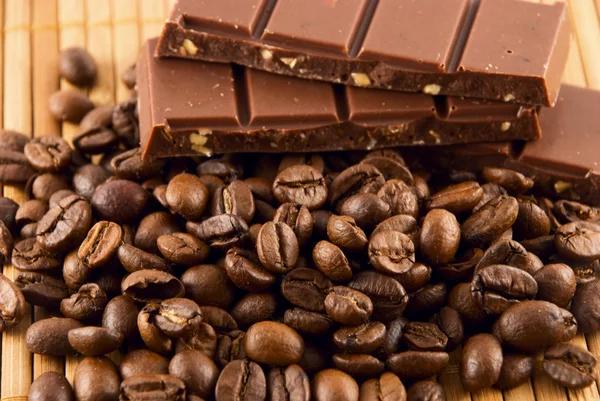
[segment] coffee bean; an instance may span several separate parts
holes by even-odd
[[[330,331],[334,324],[334,322],[328,316],[318,312],[314,312],[299,308],[295,308],[291,309],[288,309],[284,314],[283,322],[290,327],[304,334],[316,336],[321,336],[325,335]]]
[[[111,180],[97,187],[91,199],[91,202],[95,212],[103,219],[115,222],[118,224],[123,224],[135,221],[140,217],[146,206],[149,199],[147,192],[138,184],[132,181],[124,180]]]
[[[14,241],[12,236],[9,230],[1,220],[0,222],[0,265],[2,265],[10,260],[12,255],[14,245]]]
[[[40,221],[47,212],[48,210],[48,204],[36,199],[32,199],[24,202],[18,209],[15,214],[14,219],[18,225],[22,226],[31,223]]]
[[[361,164],[368,164],[374,166],[382,173],[386,180],[396,179],[404,182],[409,185],[413,185],[414,180],[410,171],[406,166],[403,160],[399,160],[394,157],[373,155],[365,158],[361,162]]]
[[[360,394],[359,401],[406,401],[406,396],[407,398],[405,387],[398,377],[394,374],[389,372],[385,372],[380,377],[367,380],[360,387]]]
[[[119,347],[123,340],[123,336],[121,333],[110,331],[109,329],[91,326],[73,329],[68,332],[68,340],[72,347],[78,352],[86,356],[97,356],[107,354],[114,351]]]
[[[554,203],[553,210],[557,218],[566,223],[580,221],[597,222],[600,218],[600,209],[572,201],[564,200],[559,200]]]
[[[491,245],[486,251],[477,265],[476,269],[477,271],[489,265],[501,264],[515,267],[533,275],[544,266],[540,259],[536,257],[534,253],[527,252],[523,246],[517,242],[512,240],[500,240]]]
[[[305,206],[310,210],[318,209],[327,201],[328,191],[322,174],[313,167],[306,165],[295,165],[285,169],[278,174],[273,183],[273,193],[277,200],[281,203],[291,202]]]
[[[3,332],[19,324],[26,312],[26,308],[27,308],[24,296],[18,287],[7,277],[0,273],[0,332]]]
[[[90,111],[94,108],[94,105],[88,97],[83,93],[77,90],[70,89],[58,91],[52,94],[49,99],[49,111],[58,122],[65,121],[77,124]]]
[[[0,182],[4,184],[22,184],[26,182],[36,173],[35,169],[30,166],[24,154],[16,151],[0,149]]]
[[[93,283],[83,284],[76,294],[74,294],[69,298],[63,299],[60,305],[60,309],[64,316],[82,321],[94,320],[102,314],[107,302],[107,297],[106,292],[97,284]]]
[[[100,221],[91,228],[86,237],[81,244],[78,251],[78,256],[82,261],[86,265],[93,269],[100,267],[108,263],[115,254],[122,241],[122,230],[120,226],[114,223],[106,221]]]
[[[232,248],[227,253],[225,260],[225,267],[227,275],[236,286],[245,290],[255,292],[260,292],[265,290],[272,286],[275,282],[275,276],[269,271],[264,268],[257,255],[253,252],[238,248]]]
[[[160,330],[157,326],[155,317],[160,313],[160,304],[152,301],[144,306],[138,315],[137,320],[137,324],[140,335],[145,345],[153,351],[165,356],[171,354],[173,349],[174,343],[173,339],[168,336]]]
[[[187,233],[174,233],[160,236],[157,240],[157,246],[162,255],[168,260],[173,263],[186,266],[192,266],[201,263],[208,257],[209,249],[207,245],[197,238]]]
[[[71,189],[71,187],[65,176],[52,173],[44,173],[37,176],[32,176],[28,182],[25,189],[26,195],[29,199],[34,198],[44,202],[48,202],[51,196],[58,191],[66,189]]]
[[[227,184],[236,179],[242,178],[243,172],[236,166],[232,163],[228,161],[221,159],[212,158],[203,162],[198,165],[197,172],[198,176],[208,175],[212,175],[216,176],[220,178]]]
[[[58,65],[58,69],[60,76],[72,84],[78,86],[88,86],[94,83],[97,73],[96,63],[92,56],[83,48],[79,47],[71,47],[61,51],[59,55]]]
[[[165,161],[158,159],[152,161],[146,160],[142,160],[140,148],[135,148],[124,152],[114,157],[110,163],[111,172],[121,179],[136,181],[143,181],[153,177],[159,175],[165,166]]]
[[[575,274],[571,268],[567,265],[561,263],[546,265],[541,269],[536,272],[533,276],[538,285],[538,291],[537,298],[543,300],[551,302],[563,308],[568,306],[575,293],[577,284]]]
[[[489,244],[498,238],[504,232],[514,224],[518,214],[518,203],[516,199],[512,197],[502,195],[491,200],[469,217],[461,226],[462,238],[471,245],[480,247]]]
[[[110,173],[100,166],[93,164],[85,164],[77,169],[73,177],[73,188],[76,193],[91,202],[91,200],[96,189],[111,177]]]
[[[244,348],[249,358],[257,362],[270,365],[283,366],[294,364],[299,362],[304,351],[304,342],[301,336],[294,330],[283,324],[275,322],[264,321],[253,325],[249,328],[244,339]]]
[[[493,387],[500,389],[509,389],[514,388],[529,380],[534,371],[534,359],[532,356],[518,353],[506,353],[503,357],[502,367],[499,378]]]
[[[92,212],[90,204],[83,198],[76,195],[72,195],[60,201],[58,205],[49,210],[46,214],[39,222],[37,228],[37,241],[42,248],[50,253],[63,252],[68,250],[79,244],[85,237],[91,226]]]
[[[517,218],[513,226],[513,229],[517,238],[522,239],[530,239],[544,236],[550,234],[550,220],[544,211],[534,203],[529,201],[525,201],[523,202],[519,202],[519,209]]]
[[[395,231],[400,232],[406,235],[414,242],[418,242],[419,238],[419,228],[416,219],[411,216],[405,215],[397,215],[389,218],[378,224],[371,234],[371,238],[382,231]]]
[[[556,232],[554,241],[556,249],[561,256],[570,260],[579,261],[586,261],[590,262],[600,258],[600,226],[596,224],[582,221],[580,222],[569,223],[560,227]]]
[[[206,398],[211,398],[214,392],[219,375],[219,370],[213,361],[201,352],[196,350],[186,350],[175,355],[171,360],[169,364],[169,373],[183,381],[188,392]]]
[[[584,348],[571,344],[558,344],[546,350],[544,354],[543,369],[550,377],[561,385],[571,389],[578,389],[586,387],[595,382],[596,378],[595,367],[597,363],[596,357]]]
[[[406,401],[446,401],[446,394],[441,384],[440,384],[433,380],[425,380],[414,383],[410,386],[407,393]]]
[[[368,243],[368,240],[363,230],[357,226],[355,221],[352,217],[344,216],[332,216],[327,223],[327,234],[330,241],[344,250],[355,252],[357,252],[365,249]]]
[[[107,105],[102,105],[95,108],[86,114],[79,124],[80,131],[86,131],[91,129],[103,127],[108,128],[112,127],[112,116],[114,105],[110,104],[105,104]]]
[[[301,247],[309,241],[313,231],[313,219],[307,207],[303,205],[292,203],[284,203],[278,208],[273,220],[274,223],[285,223],[293,230]]]
[[[69,289],[63,281],[42,273],[36,272],[20,272],[14,284],[21,290],[27,302],[33,305],[42,306],[49,308],[54,308],[58,307],[63,299],[69,297]]]
[[[332,359],[335,367],[355,377],[373,377],[382,374],[385,369],[385,364],[375,357],[369,354],[348,354],[345,353],[341,354],[334,354]]]
[[[329,196],[329,202],[337,209],[346,200],[354,195],[363,193],[376,194],[385,182],[385,178],[377,168],[370,164],[362,163],[348,168],[339,174],[330,185]]]
[[[178,338],[175,344],[175,354],[187,350],[196,350],[200,351],[213,360],[217,352],[217,335],[214,329],[208,323],[202,322],[193,334],[182,338]]]
[[[373,318],[387,322],[400,317],[406,306],[408,299],[406,292],[399,282],[391,277],[372,271],[365,271],[356,275],[348,285],[352,289],[359,291],[369,297],[373,303],[374,307]]]
[[[571,313],[551,303],[544,301],[523,301],[509,307],[500,317],[495,324],[495,330],[502,342],[522,352],[532,352],[563,342],[571,340],[577,332],[577,322]]]
[[[471,211],[482,199],[484,191],[476,181],[467,181],[457,184],[451,185],[434,194],[428,201],[427,206],[430,209],[444,209],[451,213],[457,214]]]
[[[592,333],[598,331],[600,328],[600,280],[595,280],[584,284],[578,284],[575,295],[573,297],[570,309],[576,319],[579,330],[583,333]]]
[[[197,237],[211,247],[218,250],[225,251],[233,247],[241,245],[244,243],[248,234],[248,226],[239,216],[227,214],[214,216],[207,219],[200,223],[190,222],[186,223],[186,230],[191,234]]]
[[[446,300],[447,294],[447,285],[443,282],[433,284],[429,284],[420,289],[410,297],[404,313],[414,319],[418,317],[429,317],[440,309]]]
[[[438,314],[431,319],[447,337],[448,341],[446,347],[445,347],[447,351],[452,351],[460,345],[464,338],[464,326],[460,314],[453,308],[445,306],[441,308]]]
[[[131,297],[124,295],[120,295],[110,300],[105,307],[102,318],[102,326],[114,333],[119,333],[128,341],[133,341],[140,337],[137,328],[137,317],[140,310]]]
[[[299,401],[310,401],[311,397],[310,382],[308,376],[300,366],[294,364],[284,368],[272,368],[267,375],[267,391],[268,389],[267,399],[274,401],[292,400]]]
[[[369,260],[376,269],[382,273],[393,274],[397,274],[404,273],[411,269],[415,262],[415,249],[414,244],[407,235],[395,231],[384,231],[375,235],[370,239],[368,249]]]
[[[70,146],[65,140],[58,136],[42,136],[44,137],[35,138],[25,145],[24,150],[24,154],[30,164],[40,172],[59,172],[64,170],[70,164],[72,151]]]
[[[240,326],[247,327],[255,323],[266,320],[272,320],[273,316],[277,310],[278,302],[276,295],[272,293],[266,293],[254,294],[250,293],[242,297],[232,308],[230,313]]]
[[[277,171],[279,173],[289,167],[294,166],[303,165],[307,165],[312,167],[320,173],[323,174],[325,167],[325,163],[321,155],[312,153],[308,154],[301,154],[288,154],[283,157],[278,166]]]
[[[338,209],[339,213],[353,218],[358,226],[366,230],[371,230],[378,224],[391,216],[392,211],[390,205],[373,194],[365,193],[358,194],[348,198],[342,203]]]
[[[411,269],[404,273],[394,275],[394,277],[404,288],[408,292],[415,292],[428,284],[432,277],[432,268],[423,264],[419,263],[415,263]]]
[[[122,143],[130,147],[138,146],[140,142],[139,125],[137,109],[137,97],[127,100],[116,105],[113,110],[112,119],[113,128],[119,137]],[[153,163],[159,162],[158,160],[154,160]]]
[[[205,208],[208,202],[209,194],[206,187],[197,176],[189,174],[180,174],[173,178],[168,184],[166,194],[166,199],[169,206],[172,211],[179,214],[188,220],[197,220],[203,215]]]
[[[171,337],[186,337],[191,335],[197,331],[202,321],[202,313],[200,308],[194,301],[184,298],[173,298],[164,300],[160,304],[160,309],[154,318],[155,324],[163,333]]]
[[[288,301],[294,305],[311,311],[320,312],[324,311],[324,300],[332,286],[332,282],[323,275],[323,274],[316,270],[305,268],[296,268],[286,275],[281,285],[281,293]]]
[[[483,177],[489,182],[497,184],[505,188],[510,192],[518,194],[524,193],[533,187],[534,183],[532,179],[526,177],[522,174],[512,170],[490,167],[485,167],[483,170]]]
[[[498,381],[503,361],[502,349],[497,338],[490,334],[482,333],[471,337],[466,343],[463,349],[460,367],[460,375],[461,381],[466,390],[473,392],[479,391],[484,388],[490,387]]]
[[[324,306],[327,313],[332,319],[341,324],[348,325],[358,325],[367,321],[373,312],[373,304],[368,296],[358,291],[342,286],[337,286],[332,288],[330,293],[325,297]]]
[[[154,270],[139,270],[128,275],[122,282],[121,287],[123,294],[128,295],[135,300],[141,302],[147,302],[156,299],[164,299],[180,297],[184,295],[184,289],[183,285],[177,278],[166,272]]]
[[[426,215],[422,225],[419,244],[421,253],[427,262],[437,265],[449,263],[454,257],[458,249],[461,235],[460,226],[456,218],[452,213],[442,209],[432,209]]]
[[[312,259],[316,267],[331,280],[346,282],[352,279],[352,271],[349,265],[346,257],[340,248],[333,244],[327,241],[320,241],[314,246],[312,253]]]
[[[42,374],[34,380],[29,389],[28,401],[74,401],[73,389],[67,379],[61,374],[49,371]]]
[[[409,215],[417,218],[419,213],[419,206],[417,197],[412,188],[407,185],[404,181],[396,179],[392,179],[387,181],[379,191],[378,190],[377,196],[391,207],[391,211],[392,215]]]
[[[445,350],[448,340],[447,336],[439,329],[437,325],[433,323],[417,322],[409,322],[404,328],[402,339],[408,348],[413,350],[428,351],[441,351]]]
[[[167,359],[156,353],[145,349],[141,349],[137,350],[134,350],[124,355],[119,366],[120,374],[123,380],[133,377],[143,375],[153,375],[168,374],[169,361]]]
[[[219,333],[224,333],[229,332],[233,330],[237,330],[238,326],[234,318],[226,311],[220,308],[212,306],[201,306],[200,308],[202,312],[204,322],[209,324]]]
[[[474,324],[480,324],[486,319],[487,314],[482,305],[475,297],[473,291],[472,293],[470,283],[458,283],[451,291],[448,297],[448,305],[459,312],[467,325]]]
[[[66,318],[51,318],[40,320],[32,324],[26,331],[25,340],[27,348],[30,352],[38,354],[59,356],[64,355],[75,355],[76,351],[73,349],[68,340],[68,332],[73,329],[85,326],[77,320]]]
[[[163,374],[141,374],[143,375],[128,377],[122,382],[120,388],[120,400],[146,400],[156,398],[166,401],[178,401],[191,400],[191,396],[186,397],[186,388],[184,383],[179,379],[171,375]]]
[[[86,130],[81,130],[80,133],[75,136],[72,141],[75,148],[80,152],[87,155],[95,155],[107,153],[117,146],[119,141],[119,138],[113,129],[101,126],[97,126]]]
[[[351,376],[337,369],[325,369],[316,374],[313,378],[311,383],[312,395],[315,401],[359,401],[359,388],[357,383]]]
[[[409,351],[392,354],[386,361],[386,365],[389,370],[398,375],[401,379],[416,380],[422,380],[435,375],[442,371],[449,361],[449,355],[445,352]]]
[[[216,360],[219,366],[222,368],[232,361],[245,359],[247,357],[244,346],[243,340],[246,334],[245,332],[238,330],[233,330],[227,333],[224,333],[219,336],[219,342],[217,348]]]
[[[15,231],[16,227],[16,216],[20,207],[17,203],[10,199],[5,197],[0,196],[0,220],[8,229],[11,233]]]
[[[215,397],[217,401],[235,401],[243,399],[252,400],[265,400],[267,389],[266,379],[263,370],[257,363],[246,360],[237,360],[229,363],[221,372],[216,385]]]
[[[22,271],[44,272],[49,273],[54,272],[60,268],[60,260],[51,256],[49,253],[42,249],[36,238],[27,238],[14,245],[11,262],[16,268]]]
[[[255,206],[253,194],[248,186],[244,181],[234,180],[227,186],[216,188],[213,194],[211,210],[213,215],[226,214],[233,214],[238,216],[248,223],[250,223],[254,217],[255,211]]]
[[[299,249],[298,241],[292,229],[286,223],[276,223],[270,222],[263,225],[258,235],[256,247],[259,258],[265,268],[274,273],[285,273],[294,268],[298,259]]]
[[[23,153],[25,145],[29,142],[30,138],[23,134],[12,130],[0,129],[0,150],[5,150]]]
[[[269,204],[275,204],[276,200],[273,194],[272,189],[272,181],[268,180],[264,178],[256,177],[250,177],[243,180],[249,188],[253,195],[255,200],[261,200]],[[200,178],[205,178],[208,176],[204,176]]]
[[[111,360],[103,356],[98,357],[86,357],[80,362],[75,370],[73,381],[73,386],[76,400],[83,401],[106,400],[116,400],[119,396],[121,382],[117,368]]]
[[[333,333],[333,340],[336,345],[346,352],[355,353],[370,353],[374,351],[380,346],[382,345],[386,334],[386,329],[385,325],[379,322],[371,322],[356,326],[342,327]]]
[[[181,277],[181,281],[185,289],[186,296],[200,305],[209,305],[227,308],[234,302],[235,291],[235,287],[228,277],[225,269],[215,265],[205,264],[192,267],[185,271]]]
[[[163,258],[147,252],[128,244],[122,244],[117,251],[117,256],[124,269],[128,272],[131,273],[142,270],[157,270],[171,272],[171,267]]]

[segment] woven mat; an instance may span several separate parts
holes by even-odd
[[[86,47],[99,63],[99,82],[88,94],[96,104],[114,103],[128,99],[128,91],[119,80],[119,74],[135,61],[139,47],[144,40],[159,33],[172,0],[0,0],[0,17],[3,39],[0,43],[0,95],[0,124],[7,129],[13,129],[35,136],[51,134],[61,135],[68,140],[76,133],[76,127],[70,124],[57,124],[48,113],[47,104],[50,93],[70,85],[57,79],[57,58],[59,49],[75,45]],[[35,307],[18,327],[2,335],[0,401],[26,401],[30,382],[43,373],[50,370],[64,373],[71,381],[78,362],[78,357],[61,358],[32,355],[26,351],[24,335],[29,323],[46,317],[45,310]],[[574,43],[564,79],[568,83],[600,89],[600,0],[570,0],[570,10],[575,34]],[[570,400],[589,401],[600,400],[597,385],[578,391],[569,391],[555,385],[539,371],[529,382],[509,391],[487,390],[472,394],[465,392],[460,383],[457,365],[459,353],[454,352],[449,365],[440,377],[450,401],[564,401]],[[573,342],[588,348],[596,355],[600,355],[600,335],[578,336]],[[3,194],[18,201],[24,200],[22,190],[12,187],[3,187]],[[7,266],[3,272],[12,279],[16,276],[14,268]],[[118,362],[121,355],[113,354],[110,358]],[[555,0],[528,0],[551,3]]]

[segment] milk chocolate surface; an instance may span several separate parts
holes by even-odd
[[[540,136],[536,109],[507,103],[469,100],[457,98],[352,87],[277,75],[222,63],[208,63],[177,59],[160,59],[152,56],[157,40],[150,40],[144,46],[138,65],[139,110],[141,141],[144,157],[161,157],[207,155],[216,153],[255,152],[294,152],[369,149],[405,145],[434,145],[520,139],[531,140]]]
[[[556,101],[569,50],[571,31],[565,3],[551,5],[513,0],[206,0],[177,0],[165,25],[157,49],[157,55],[238,64],[274,73],[358,86],[479,98],[526,104],[552,106]]]

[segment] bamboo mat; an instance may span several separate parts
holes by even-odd
[[[69,84],[58,79],[56,63],[59,49],[75,45],[86,47],[99,63],[99,82],[88,94],[96,104],[116,103],[128,98],[128,91],[119,80],[120,73],[134,62],[139,48],[144,40],[159,33],[172,0],[0,0],[0,21],[2,25],[0,46],[0,125],[5,128],[17,130],[33,136],[48,134],[61,135],[69,141],[74,135],[77,127],[67,123],[59,125],[48,115],[47,104],[49,95],[59,88],[66,88]],[[71,380],[78,361],[78,357],[58,358],[28,354],[24,344],[24,333],[31,322],[46,317],[44,309],[33,307],[19,326],[2,335],[0,396],[1,400],[26,401],[30,382],[43,373],[50,370],[64,373]],[[568,83],[600,89],[600,0],[569,0],[571,17],[575,34],[574,43],[564,79]],[[600,400],[598,385],[579,391],[568,391],[553,384],[542,374],[537,374],[528,382],[510,391],[487,390],[472,394],[465,392],[460,383],[457,365],[459,355],[455,352],[440,379],[446,390],[449,401],[593,401]],[[573,340],[600,357],[600,334],[586,337],[580,336]],[[23,202],[23,192],[18,188],[5,186],[2,194]],[[4,272],[10,279],[16,276],[14,268],[6,265]],[[548,3],[555,0],[527,0]],[[120,355],[110,355],[117,363]]]

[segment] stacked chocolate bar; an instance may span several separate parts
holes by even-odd
[[[598,203],[595,160],[591,154],[600,124],[589,123],[600,106],[600,93],[560,85],[569,51],[571,32],[565,3],[549,5],[512,0],[313,0],[178,0],[171,11],[160,38],[146,42],[138,64],[139,113],[143,156],[149,158],[244,152],[293,152],[374,149],[401,146],[423,147],[427,150],[414,151],[435,164],[454,162],[456,154],[469,155],[488,164],[503,164],[539,178],[552,191],[569,192],[568,196]],[[525,145],[511,141],[536,141]]]

